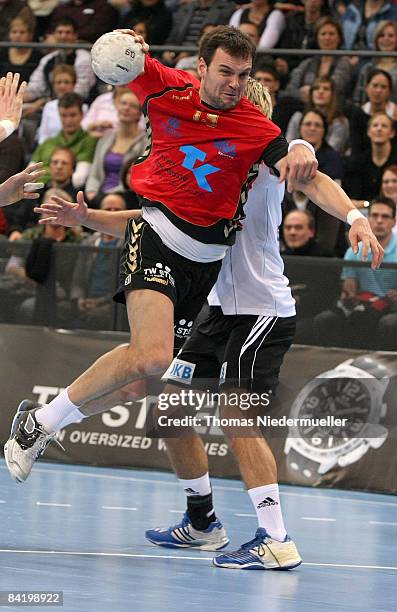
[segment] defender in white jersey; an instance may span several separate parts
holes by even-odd
[[[165,392],[174,393],[183,386],[193,389],[209,389],[214,380],[222,392],[219,403],[220,417],[231,423],[235,419],[242,424],[247,416],[248,427],[224,426],[223,430],[236,460],[257,515],[258,527],[254,538],[235,551],[215,557],[214,564],[219,567],[235,569],[293,569],[302,561],[294,543],[286,533],[280,503],[275,458],[254,418],[263,411],[252,406],[252,398],[266,392],[269,398],[274,393],[283,359],[293,340],[295,328],[295,303],[283,272],[284,266],[279,252],[278,231],[282,219],[281,204],[285,190],[270,169],[263,165],[248,197],[242,231],[238,234],[235,245],[226,253],[218,279],[209,296],[210,311],[199,322],[164,376],[168,382]],[[203,443],[193,428],[182,428],[178,438],[167,438],[167,451],[173,467],[187,495],[187,510],[181,522],[169,528],[148,529],[146,536],[152,543],[167,547],[193,547],[210,550],[220,550],[228,541],[221,523],[217,520],[213,506],[207,456]],[[298,187],[314,201],[336,216],[342,217],[340,208],[349,202],[345,193],[330,179],[319,173],[311,183]],[[250,392],[251,406],[243,412],[234,400]],[[250,99],[265,109],[265,98]],[[178,407],[174,413],[181,417],[185,409]],[[350,237],[355,241],[352,229]]]
[[[284,266],[279,250],[278,229],[282,219],[281,204],[284,193],[284,187],[270,169],[261,164],[258,176],[249,194],[243,231],[239,233],[236,244],[226,253],[218,279],[208,298],[210,307],[208,313],[197,325],[165,375],[168,383],[178,385],[172,388],[168,386],[166,391],[174,393],[181,384],[187,384],[189,388],[217,390],[217,385],[228,397],[237,396],[243,392],[268,393],[270,397],[275,390],[282,361],[293,340],[295,328],[295,302],[283,272]],[[214,559],[214,564],[220,567],[247,569],[291,569],[302,562],[295,545],[286,533],[280,506],[275,459],[259,428],[254,425],[247,430],[224,428],[228,443],[236,458],[258,516],[259,527],[253,540],[234,552],[221,555]],[[228,543],[225,533],[213,510],[207,456],[201,440],[193,429],[184,428],[179,438],[166,439],[168,453],[174,468],[187,494],[187,510],[182,522],[167,529],[149,529],[145,536],[154,544],[172,548],[193,547],[208,550],[219,550]],[[256,419],[257,411],[253,409],[243,412],[223,399],[220,406],[220,417],[228,419]],[[190,376],[180,377],[182,373],[191,372]]]

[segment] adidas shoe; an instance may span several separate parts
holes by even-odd
[[[236,551],[218,556],[213,559],[213,564],[219,567],[233,569],[257,570],[276,569],[281,569],[285,570],[295,568],[301,564],[302,560],[293,541],[287,535],[283,542],[272,539],[264,528],[258,528],[254,539],[244,544]]]
[[[201,531],[194,528],[191,523],[189,516],[185,513],[181,522],[169,528],[155,528],[146,531],[145,535],[148,540],[154,544],[165,547],[172,548],[195,548],[201,550],[215,551],[226,547],[229,542],[225,529],[219,520],[212,522],[206,530]]]
[[[48,444],[53,440],[57,441],[55,437],[55,433],[47,431],[35,418],[35,413],[38,407],[28,400],[23,400],[19,406],[12,423],[10,438],[6,443],[4,449],[5,460],[8,469],[13,479],[19,483],[25,481],[30,473],[34,463],[44,452]]]

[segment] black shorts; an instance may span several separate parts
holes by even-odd
[[[278,383],[279,373],[284,356],[293,342],[296,324],[296,317],[277,317],[250,315],[223,315],[221,307],[210,307],[207,316],[200,320],[167,371],[166,380],[172,384],[188,385],[193,389],[208,389],[215,390],[215,385],[224,388],[240,388],[245,390],[258,392],[269,391],[273,393]]]
[[[162,293],[170,298],[174,305],[175,337],[176,345],[181,346],[184,341],[190,334],[193,324],[218,276],[222,261],[218,261],[206,263],[194,262],[176,253],[167,247],[156,233],[142,217],[137,220],[131,219],[127,224],[124,248],[121,257],[119,279],[119,288],[114,298],[115,302],[125,303],[125,292],[140,289],[150,289]]]

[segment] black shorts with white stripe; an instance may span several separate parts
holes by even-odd
[[[296,317],[276,317],[261,315],[223,315],[221,307],[209,307],[209,314],[197,324],[173,363],[178,367],[178,362],[184,363],[182,368],[174,367],[173,372],[184,371],[189,367],[192,374],[188,383],[191,388],[203,388],[201,382],[211,380],[219,381],[219,386],[223,388],[238,388],[257,392],[275,390],[278,382],[280,368],[285,354],[293,342],[296,324]],[[170,376],[168,382],[178,382],[175,376]]]

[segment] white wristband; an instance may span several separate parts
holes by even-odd
[[[294,145],[300,144],[306,146],[312,153],[314,157],[316,157],[315,150],[313,146],[308,142],[302,139],[295,139],[291,141],[288,146],[288,152],[290,152],[290,151]]]
[[[352,225],[354,221],[360,218],[366,218],[363,214],[356,209],[353,209],[349,211],[347,215],[346,220],[349,225]]]
[[[6,119],[4,119],[0,121],[0,126],[2,127],[6,134],[6,138],[10,136],[14,131],[15,129],[15,125],[13,121]]]

